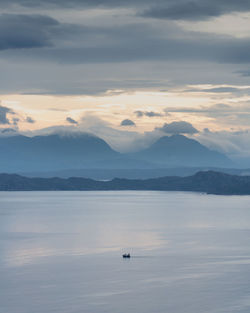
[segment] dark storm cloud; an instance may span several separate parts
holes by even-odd
[[[138,110],[134,112],[138,118],[145,116],[148,117],[160,117],[164,115],[158,112],[150,111],[144,111]]]
[[[13,114],[13,111],[10,109],[6,107],[0,105],[0,124],[11,124],[11,123],[9,119],[7,116],[9,114]]]
[[[72,118],[71,117],[67,117],[66,120],[68,122],[71,124],[76,124],[74,125],[78,124],[78,122]]]
[[[7,0],[1,0],[0,5],[6,7],[12,7],[13,5],[17,5],[21,6],[34,8],[41,7],[48,7],[46,6],[53,7],[58,8],[58,7],[62,8],[77,7],[97,7],[99,6],[112,7],[121,5],[122,1],[117,0],[73,0],[69,1],[65,0],[12,0],[11,2]],[[133,2],[129,0],[125,2],[131,3]]]
[[[187,122],[183,121],[176,121],[178,122],[173,122],[168,124],[166,123],[161,127],[160,128],[156,128],[156,130],[159,130],[169,134],[193,134],[198,133],[198,131],[197,129],[193,127],[193,125]]]
[[[35,15],[24,15],[6,14],[2,14],[0,17],[0,50],[8,49],[29,48],[34,48],[48,46],[52,44],[50,39],[50,29],[58,25],[58,22],[54,19],[47,16]]]
[[[129,37],[114,36],[114,35],[108,33],[108,37],[113,39],[110,43],[100,42],[97,41],[88,47],[86,42],[85,46],[81,45],[82,40],[79,40],[79,46],[73,46],[57,47],[46,49],[47,48],[36,50],[35,55],[32,50],[30,51],[18,51],[18,57],[20,58],[32,60],[33,59],[41,59],[53,61],[59,63],[73,64],[88,63],[124,62],[149,60],[194,59],[198,60],[205,59],[212,59],[217,47],[215,46],[213,51],[210,45],[201,43],[194,40],[183,40],[168,39],[162,40],[159,38],[154,38],[148,33],[141,33],[135,28]],[[5,54],[1,54],[2,58],[16,58],[16,54],[14,50]]]
[[[136,126],[136,125],[132,120],[128,119],[125,119],[121,122],[120,126]]]
[[[235,75],[236,64],[245,64],[250,63],[250,38],[235,38],[228,36],[187,31],[174,23],[172,18],[165,22],[139,17],[140,12],[148,12],[152,5],[152,1],[143,0],[127,1],[116,0],[104,1],[100,0],[86,1],[76,0],[70,1],[48,0],[38,1],[32,0],[8,1],[9,5],[7,9],[7,1],[0,0],[0,7],[5,5],[4,12],[15,12],[15,14],[0,14],[0,56],[1,68],[10,73],[0,80],[0,90],[7,93],[12,92],[31,94],[101,94],[108,90],[117,89],[129,90],[127,89],[167,88],[167,81],[176,81],[185,80],[185,85],[194,75],[194,69],[199,75],[199,83],[212,82],[219,79],[216,70],[211,79],[205,71],[202,75],[204,64],[215,63],[232,64],[228,71],[232,68]],[[216,1],[194,0],[192,6],[220,8],[220,13],[248,10],[248,1]],[[160,0],[154,2],[154,8],[187,8],[188,1]],[[172,76],[168,69],[165,73],[164,78],[155,71],[169,65],[181,68],[183,63],[183,71]],[[113,67],[112,77],[106,77],[97,70],[101,65]],[[141,67],[143,62],[149,64],[154,62],[160,65],[155,67],[150,71],[150,75],[145,75],[146,69]],[[135,70],[135,82],[128,81],[128,72],[123,68]],[[85,17],[88,13],[92,14],[91,8],[106,7],[105,11],[99,10],[94,11],[93,18]],[[112,11],[112,9],[119,6],[133,8],[133,10],[120,10]],[[82,19],[78,13],[74,16],[81,8],[85,9]],[[119,64],[119,73],[113,69]],[[73,10],[60,10],[71,6]],[[15,64],[23,70],[16,71]],[[92,80],[86,79],[91,72]],[[189,15],[192,10],[185,9]],[[17,3],[25,8],[17,7]],[[43,16],[35,13],[43,12]],[[78,64],[83,65],[76,70]],[[150,78],[148,83],[144,77]],[[59,9],[52,10],[52,6]],[[87,65],[89,70],[83,69]],[[110,73],[106,66],[105,71]],[[198,63],[202,66],[197,68]]]
[[[51,47],[56,45],[59,42],[68,40],[72,42],[77,38],[89,39],[96,30],[95,28],[88,28],[88,27],[75,24],[61,23],[55,19],[45,15],[11,14],[2,14],[0,17],[0,50],[13,49],[25,49]]]
[[[58,9],[58,8],[62,9],[75,8],[75,9],[80,8],[117,8],[122,7],[129,8],[127,7],[139,8],[147,6],[153,3],[149,0],[125,0],[127,1],[121,0],[70,0],[72,1],[64,0],[10,0],[12,1],[6,0],[0,0],[0,6],[6,8],[10,8],[16,6],[28,8],[43,8]],[[164,0],[155,0],[156,3],[164,3]],[[173,2],[173,0],[167,0],[167,2]]]
[[[172,60],[191,61],[195,62],[202,61],[210,61],[220,63],[250,63],[250,39],[241,39],[212,34],[205,34],[184,31],[173,25],[167,25],[163,33],[149,24],[142,23],[138,24],[121,25],[114,28],[113,26],[97,27],[80,25],[62,24],[55,20],[44,16],[14,16],[10,15],[10,21],[2,16],[2,25],[5,30],[0,30],[0,50],[14,48],[7,52],[1,51],[0,57],[9,59],[14,58],[29,60],[35,60],[40,59],[65,64],[130,62],[139,61],[167,61]],[[36,53],[31,49],[19,49],[18,54],[15,50],[18,48],[38,48],[39,46],[43,49],[36,49]],[[15,22],[15,27],[10,26],[12,19],[20,21],[20,27],[18,31],[19,22]]]
[[[71,64],[90,63],[124,62],[135,61],[155,60],[159,61],[166,60],[213,61],[223,63],[250,63],[250,40],[247,38],[242,39],[212,34],[205,34],[185,31],[176,26],[167,24],[163,32],[149,24],[143,23],[138,23],[115,26],[90,26],[74,24],[61,23],[55,19],[48,16],[36,15],[26,15],[2,14],[0,17],[0,50],[10,49],[5,53],[2,51],[0,55],[3,58],[23,58],[27,60],[40,59],[48,60],[59,63]],[[35,54],[32,48],[36,48]]]
[[[83,53],[82,58],[89,60],[89,56],[93,53],[93,59],[100,57],[107,58],[107,55],[113,47],[114,53],[127,46],[136,42],[139,37],[146,39],[153,39],[157,33],[148,25],[144,24],[137,24],[121,25],[114,28],[113,26],[90,26],[79,24],[62,23],[55,19],[45,15],[11,14],[2,14],[0,17],[0,50],[24,48],[40,48],[49,47],[49,49],[40,49],[46,58],[49,52],[53,57],[53,53],[58,53],[58,58],[63,57],[68,57],[79,59],[79,55]],[[128,47],[127,51],[131,57],[135,52],[138,47]],[[111,61],[114,56],[114,54],[110,56]],[[60,41],[60,48],[57,47]],[[51,49],[52,45],[56,49]],[[114,50],[117,44],[117,50]]]
[[[136,11],[141,13],[143,16],[163,19],[180,20],[197,20],[206,19],[234,12],[244,12],[250,10],[250,4],[248,0],[180,0],[176,1],[172,0],[155,0],[152,7],[152,1],[146,0],[126,0],[128,1],[120,0],[73,0],[69,1],[65,0],[15,0],[11,1],[5,0],[1,0],[0,6],[5,8],[8,7],[19,6],[27,8],[61,8],[76,8],[114,8],[123,7],[128,8],[132,8]]]

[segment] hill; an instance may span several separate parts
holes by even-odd
[[[128,168],[124,169],[101,168],[71,169],[52,171],[20,172],[17,174],[28,177],[40,177],[44,178],[57,177],[63,178],[76,177],[80,177],[89,178],[97,180],[111,180],[118,177],[120,178],[135,179],[143,179],[156,178],[166,176],[178,176],[182,177],[189,176],[193,175],[200,171],[206,171],[210,170],[229,174],[233,175],[244,176],[250,176],[250,169],[223,168],[207,167],[184,167],[162,168],[147,168]]]
[[[193,176],[183,177],[172,176],[166,177],[142,180],[114,179],[110,181],[96,181],[91,179],[71,177],[67,179],[57,178],[29,178],[13,174],[0,174],[0,191],[28,191],[39,190],[43,191],[60,190],[83,190],[87,191],[108,190],[148,190],[171,191],[188,191],[203,192],[211,194],[224,195],[250,195],[250,176],[239,176],[211,171],[199,172]]]

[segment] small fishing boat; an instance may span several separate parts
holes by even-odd
[[[130,258],[130,253],[126,254],[123,254],[122,257],[125,258]]]

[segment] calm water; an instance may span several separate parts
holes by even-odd
[[[215,196],[191,193],[167,192],[0,192],[0,313],[7,313],[164,313],[221,313],[250,312],[250,197],[222,196]],[[133,257],[127,260],[120,257],[123,252],[130,252]]]

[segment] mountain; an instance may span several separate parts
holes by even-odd
[[[39,190],[43,191],[56,190],[134,190],[148,190],[171,191],[188,191],[203,192],[211,194],[232,195],[250,195],[250,176],[239,176],[210,171],[206,172],[199,172],[193,176],[185,177],[178,177],[174,176],[150,179],[142,180],[114,179],[106,182],[83,178],[72,177],[67,179],[57,178],[29,178],[13,174],[0,174],[0,191],[26,191]]]
[[[0,137],[0,172],[18,173],[27,172],[41,172],[69,170],[98,169],[96,170],[107,169],[111,170],[118,169],[137,169],[149,169],[181,167],[227,167],[233,164],[226,156],[217,152],[210,150],[196,141],[179,135],[168,137],[163,137],[148,148],[137,153],[123,154],[113,150],[104,140],[93,135],[81,133],[69,136],[52,135],[28,137],[19,135],[11,137]]]
[[[0,138],[0,171],[10,172],[14,172],[38,170],[42,171],[60,169],[70,168],[74,165],[74,168],[81,168],[88,167],[95,163],[99,162],[100,166],[105,160],[120,159],[121,157],[120,153],[115,151],[103,140],[97,137],[87,134],[80,134],[82,135],[68,136],[63,136],[55,135],[30,137],[22,136],[17,136]]]
[[[131,157],[142,160],[155,163],[162,167],[177,167],[181,166],[196,167],[232,167],[233,163],[231,160],[221,153],[209,149],[195,140],[186,137],[182,135],[174,135],[169,137],[167,136],[162,137],[145,150],[134,153]]]

